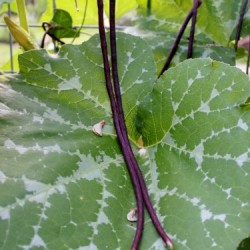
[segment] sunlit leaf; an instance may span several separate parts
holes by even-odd
[[[117,143],[112,121],[112,116],[104,82],[102,58],[98,36],[94,36],[87,42],[77,46],[69,45],[63,46],[57,57],[50,57],[45,50],[31,51],[20,56],[20,73],[2,82],[0,94],[0,195],[0,244],[3,249],[129,249],[136,226],[126,220],[126,214],[136,206],[132,186]],[[242,239],[249,234],[250,202],[250,166],[249,162],[250,146],[250,114],[247,108],[241,107],[250,95],[250,84],[247,76],[236,68],[208,59],[198,59],[188,60],[169,70],[158,81],[152,52],[146,42],[139,38],[120,33],[118,37],[118,55],[119,71],[127,126],[134,150],[146,180],[151,197],[161,221],[173,239],[176,250],[226,249],[235,250]],[[147,216],[141,249],[166,249],[156,233]],[[141,136],[147,151],[145,158],[138,157],[136,143]],[[95,135],[91,127],[102,120],[106,122],[102,137]]]

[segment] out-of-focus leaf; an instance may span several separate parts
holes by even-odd
[[[68,12],[64,10],[60,9],[56,9],[53,17],[51,22],[50,23],[51,26],[48,33],[51,34],[60,39],[61,38],[66,38],[75,37],[76,35],[79,36],[79,34],[76,29],[72,27],[72,18]]]
[[[6,3],[12,3],[14,1],[12,0],[0,0],[0,9],[1,9],[3,4]]]
[[[56,6],[56,8],[61,9],[68,11],[71,16],[73,20],[73,25],[79,25],[82,23],[82,19],[85,11],[86,1],[87,0],[82,0],[84,1],[78,1],[78,5],[79,11],[77,10],[75,5],[75,1],[57,1]],[[94,25],[98,24],[98,19],[97,21],[98,14],[97,7],[97,3],[96,1],[88,0],[87,8],[86,12],[86,16],[84,24],[90,24]],[[136,0],[125,1],[117,0],[116,3],[116,18],[118,19],[123,15],[137,6]],[[48,7],[41,20],[42,22],[50,20],[53,15],[52,0],[48,0]],[[104,1],[104,5],[105,11],[107,16],[109,16],[109,1]]]
[[[204,42],[198,39],[194,43],[193,54],[193,58],[210,58],[214,60],[220,61],[231,65],[235,65],[235,53],[233,48],[226,47],[217,45],[211,42]],[[176,37],[170,35],[167,37],[163,35],[159,35],[155,34],[155,36],[149,36],[145,38],[149,44],[153,51],[155,60],[157,67],[157,71],[159,74],[161,70],[172,47]],[[184,37],[181,42],[178,49],[176,54],[173,59],[171,66],[174,66],[183,61],[187,58],[188,39]]]
[[[242,1],[228,0],[220,0],[216,1],[210,0],[203,0],[201,5],[198,10],[197,25],[196,29],[197,33],[204,33],[211,39],[217,43],[221,45],[227,46],[230,40],[232,34],[238,22]],[[178,29],[189,11],[190,11],[193,5],[193,0],[181,1],[170,1],[158,0],[152,2],[151,16],[148,17],[147,22],[151,23],[155,23],[156,29],[161,29],[167,31],[171,30],[175,27]],[[141,8],[140,13],[143,15],[147,15],[146,6],[146,0],[137,0]]]

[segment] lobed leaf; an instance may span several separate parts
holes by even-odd
[[[2,249],[129,249],[136,226],[127,221],[126,216],[130,209],[136,206],[132,186],[117,143],[104,81],[102,60],[98,35],[81,45],[64,45],[56,57],[49,56],[45,50],[31,51],[20,56],[20,73],[2,82],[0,94],[0,160],[0,244]],[[250,89],[248,77],[236,68],[208,59],[198,59],[188,60],[169,70],[157,81],[156,69],[150,47],[142,39],[118,32],[118,62],[126,121],[131,141],[136,143],[141,137],[148,152],[145,158],[137,157],[146,180],[151,197],[157,212],[166,229],[171,235],[177,250],[190,249],[194,250],[209,249],[236,249],[242,238],[249,234],[249,208],[250,172],[249,157],[250,139],[249,128],[250,114],[247,107],[241,106],[249,97]],[[147,216],[141,249],[166,249],[157,235]],[[101,138],[92,133],[92,126],[101,120],[107,121]],[[137,149],[134,143],[133,147],[137,155]]]

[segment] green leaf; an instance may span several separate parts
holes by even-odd
[[[217,43],[221,45],[228,46],[231,36],[238,22],[238,20],[242,3],[241,1],[227,0],[220,0],[216,1],[210,0],[203,0],[201,5],[198,10],[197,24],[196,33],[204,33],[211,39]],[[190,0],[186,1],[170,1],[159,0],[155,1],[152,1],[152,6],[151,10],[152,16],[148,17],[147,22],[151,23],[155,23],[156,29],[168,30],[172,30],[175,26],[177,30],[183,21],[187,14],[191,9],[193,5],[193,1]],[[137,0],[141,8],[140,13],[145,15],[148,12],[145,9],[147,0]]]
[[[194,44],[193,51],[193,58],[210,58],[214,60],[220,61],[231,65],[235,65],[235,53],[233,49],[228,47],[220,46],[214,44],[209,40],[204,41],[198,37]],[[170,51],[175,40],[175,36],[171,34],[167,36],[159,33],[154,33],[154,35],[152,36],[145,37],[145,39],[148,43],[153,51],[154,55],[154,59],[156,63],[157,67],[157,73],[159,74],[163,67],[167,57]],[[185,60],[187,56],[188,40],[185,36],[180,43],[179,47],[171,63],[171,66],[174,66],[181,62]]]
[[[190,6],[192,6],[192,0],[180,1],[174,1],[170,0],[166,1],[162,0],[153,0],[155,1],[151,1],[151,13],[156,14],[158,18],[159,17],[163,19],[166,18],[175,18],[177,17],[184,18],[187,12],[190,10]],[[147,7],[148,0],[137,0],[137,2],[140,8],[140,12],[146,14],[148,14],[147,9],[146,11]]]
[[[250,237],[247,238],[243,240],[242,240],[237,249],[238,250],[248,250],[250,247]]]
[[[0,13],[1,15],[6,14],[6,13],[8,10],[8,4],[10,4],[10,8],[13,13],[17,13],[17,10],[16,1],[10,0],[0,0]]]
[[[136,205],[130,180],[116,140],[108,98],[105,87],[101,52],[98,35],[81,45],[64,45],[56,58],[49,56],[45,50],[31,51],[20,56],[20,72],[1,84],[0,101],[0,244],[3,249],[121,249],[129,249],[135,230],[135,225],[127,221],[126,214]],[[130,35],[118,33],[118,62],[126,120],[131,140],[135,143],[141,135],[148,153],[144,158],[139,157],[136,146],[133,147],[146,180],[151,197],[157,212],[166,229],[172,236],[176,250],[226,249],[235,250],[239,241],[249,234],[249,218],[250,172],[249,168],[250,140],[249,128],[250,114],[248,110],[240,105],[246,101],[250,93],[250,87],[248,77],[236,68],[208,59],[198,59],[188,60],[169,70],[158,81],[152,53],[146,42]],[[148,217],[146,217],[143,240],[140,249],[166,249],[156,233]],[[92,133],[92,126],[101,120],[106,120],[102,138]]]
[[[78,1],[78,9],[76,8],[75,1],[71,1],[67,2],[63,1],[58,1],[56,4],[56,8],[65,10],[69,13],[73,20],[73,24],[75,25],[79,25],[82,23],[82,19],[85,11],[86,1],[86,0],[82,1]],[[98,18],[97,11],[97,5],[96,1],[94,1],[88,0],[88,4],[86,13],[87,13],[84,24],[96,24],[98,23],[97,16]],[[48,22],[48,20],[50,20],[53,15],[53,2],[52,0],[48,0],[48,6],[45,13],[43,15],[41,19],[41,22]]]
[[[53,17],[51,23],[51,27],[49,30],[49,34],[51,34],[60,39],[60,38],[64,38],[75,37],[76,35],[76,33],[79,37],[79,33],[77,34],[77,30],[72,27],[72,18],[68,12],[64,10],[58,9],[56,9]]]
[[[14,1],[12,0],[0,0],[0,8],[2,8],[2,5],[5,3],[10,3]]]
[[[56,7],[60,9],[63,9],[69,12],[73,20],[73,24],[76,25],[80,25],[82,22],[82,18],[85,12],[86,0],[82,1],[78,1],[78,5],[79,11],[77,10],[75,5],[75,1],[71,1],[67,2],[63,1],[58,1]],[[98,18],[97,3],[96,1],[88,0],[86,15],[85,21],[84,24],[90,24],[95,25],[93,24],[98,24]],[[118,19],[125,14],[136,7],[137,5],[136,0],[132,0],[124,2],[125,1],[117,0],[116,3],[116,18]],[[42,21],[46,21],[50,20],[53,15],[53,5],[52,0],[48,0],[48,7],[42,18]],[[107,16],[109,16],[109,1],[104,1],[105,5],[104,4],[105,11]]]
[[[120,0],[116,0],[116,19],[118,19],[128,12],[136,8],[137,6],[137,1],[135,0],[126,1]],[[109,16],[109,1],[106,0],[105,3],[104,8],[107,15]]]

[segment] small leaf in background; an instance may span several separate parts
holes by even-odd
[[[220,61],[231,65],[235,65],[235,57],[234,48],[226,47],[214,44],[213,42],[209,40],[205,42],[202,39],[200,40],[197,35],[197,39],[194,44],[193,58],[210,58],[214,60]],[[157,67],[157,73],[159,74],[162,69],[168,55],[173,44],[175,40],[175,35],[164,35],[155,33],[154,36],[149,36],[144,38],[148,43],[153,51],[154,55],[154,59],[156,63]],[[184,36],[180,44],[176,54],[171,62],[171,66],[174,66],[183,61],[186,60],[188,44],[188,38]]]
[[[60,9],[56,9],[53,17],[50,23],[49,31],[48,33],[53,35],[54,36],[59,39],[62,38],[68,38],[72,37],[79,36],[79,34],[76,29],[72,27],[72,18],[68,12],[64,10]]]
[[[236,26],[238,21],[237,11],[233,12],[228,11],[229,5],[231,9],[237,10],[240,9],[241,3],[235,1],[231,5],[226,1],[222,0],[215,3],[208,0],[204,0],[200,7],[198,9],[198,13],[194,46],[193,58],[210,58],[227,63],[231,65],[235,65],[235,53],[232,47],[229,46],[229,42]],[[150,45],[154,53],[154,57],[157,65],[157,72],[160,73],[165,62],[166,58],[170,51],[176,38],[176,36],[186,16],[193,6],[193,1],[183,1],[178,3],[174,2],[158,0],[151,3],[151,14],[153,15],[148,16],[147,11],[147,1],[141,0],[139,1],[139,17],[136,21],[136,28],[130,30],[132,34],[143,34]],[[187,55],[189,29],[188,27],[183,36],[181,42],[171,64],[173,66],[186,59]],[[172,10],[172,14],[169,14],[170,10]],[[222,6],[225,6],[226,12]]]
[[[86,0],[82,1],[78,1],[78,9],[80,10],[77,10],[75,5],[75,1],[57,1],[56,6],[56,8],[65,10],[69,13],[72,18],[73,22],[73,25],[80,25],[82,21],[82,18],[85,12]],[[87,13],[85,20],[85,24],[89,24],[93,25],[98,23],[97,16],[97,6],[96,1],[94,1],[88,0],[88,5],[86,13]],[[53,0],[48,0],[47,2],[48,6],[46,10],[41,18],[40,22],[46,22],[52,18],[53,14]]]
[[[11,3],[15,0],[0,0],[0,9],[1,9],[3,4],[6,3]]]
[[[228,0],[220,0],[216,1],[210,0],[203,0],[201,5],[198,9],[197,25],[196,32],[197,34],[202,33],[206,34],[210,39],[219,44],[224,46],[228,46],[232,34],[238,22],[239,14],[242,3],[242,1]],[[151,11],[152,15],[145,20],[148,24],[144,26],[150,26],[154,25],[158,30],[173,31],[174,28],[178,30],[180,26],[187,14],[191,9],[193,5],[193,0],[183,1],[170,1],[158,0],[156,1],[152,1],[152,7]],[[146,6],[147,0],[137,0],[140,7],[139,12],[143,15],[147,15]]]

